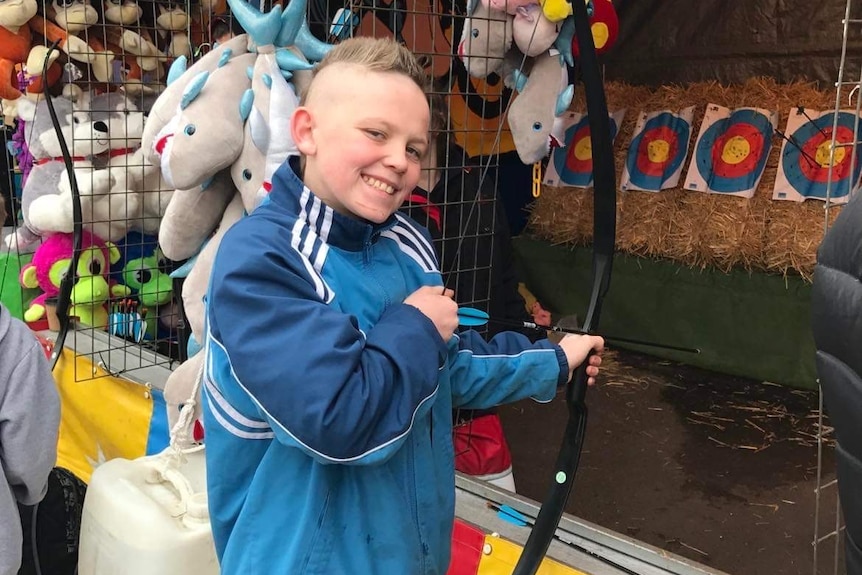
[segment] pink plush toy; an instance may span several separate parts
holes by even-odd
[[[107,243],[87,231],[82,231],[82,251],[79,257],[76,273],[77,279],[72,290],[70,316],[78,318],[82,324],[102,328],[107,327],[108,315],[105,305],[111,296],[126,296],[129,288],[119,285],[109,286],[108,279],[109,265],[119,260],[121,254],[114,244]],[[46,298],[57,296],[63,278],[69,271],[73,248],[73,234],[62,233],[50,236],[39,247],[34,254],[31,262],[22,268],[19,281],[26,288],[40,288],[44,292],[35,298],[24,314],[24,319],[29,322],[37,321],[46,315]]]

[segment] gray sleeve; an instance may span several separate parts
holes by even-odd
[[[47,361],[39,344],[35,342],[25,352],[16,367],[11,371],[4,395],[0,400],[0,461],[7,480],[16,499],[24,505],[32,505],[41,500],[45,493],[49,474],[56,461],[60,411],[60,404],[57,389]]]

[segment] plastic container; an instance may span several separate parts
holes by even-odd
[[[185,462],[177,462],[170,448],[163,453],[134,460],[113,459],[96,468],[92,476],[85,499],[81,528],[78,570],[79,575],[218,575],[219,569],[210,527],[206,495],[204,447],[184,451]]]

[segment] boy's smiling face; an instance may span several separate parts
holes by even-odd
[[[399,208],[419,180],[422,158],[428,147],[429,110],[426,97],[420,88],[406,75],[388,72],[374,72],[353,64],[334,64],[322,70],[315,78],[304,106],[295,111],[291,121],[293,137],[305,158],[304,182],[325,203],[337,212],[375,223],[382,223]]]

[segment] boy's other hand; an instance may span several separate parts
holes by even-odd
[[[563,350],[567,358],[569,371],[568,379],[571,380],[574,370],[585,361],[592,350],[593,355],[589,357],[589,362],[587,367],[588,385],[595,385],[595,379],[599,372],[599,367],[601,363],[601,355],[604,350],[604,342],[603,338],[599,336],[567,334],[558,344]]]
[[[415,307],[432,321],[444,342],[449,340],[458,326],[458,306],[454,299],[454,291],[450,289],[442,289],[438,286],[423,286],[411,294],[404,300],[405,304]]]

